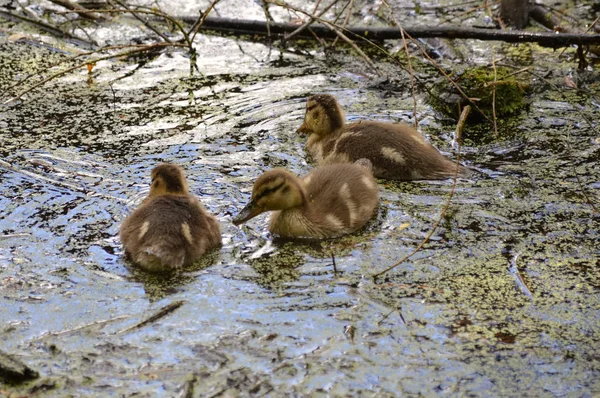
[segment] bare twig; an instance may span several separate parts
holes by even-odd
[[[164,19],[170,22],[177,27],[184,37],[185,40],[189,45],[190,43],[189,37],[180,20],[176,19],[165,13],[161,11],[157,10],[150,10],[136,9],[135,12],[137,14],[143,14],[150,15]],[[105,13],[109,14],[113,13],[124,14],[131,14],[131,10],[121,9],[97,9],[93,10],[83,10],[78,12],[82,14],[93,13]],[[70,13],[68,12],[54,12],[58,15]]]
[[[448,199],[443,208],[438,219],[429,232],[419,245],[410,253],[396,263],[380,272],[373,275],[374,282],[382,275],[393,269],[421,250],[436,230],[441,222],[449,207],[456,187],[458,173],[460,165],[459,163],[460,159],[460,147],[462,132],[466,120],[471,108],[468,105],[464,107],[457,125],[456,131],[457,143],[457,156],[455,173],[453,177],[453,182],[452,187],[448,196]]]
[[[333,22],[337,22],[337,20],[342,13],[343,13],[346,8],[348,8],[348,11],[344,20],[341,26],[344,30],[346,27],[352,12],[354,0],[350,0],[350,1],[346,3],[346,4],[338,16]],[[337,38],[335,38],[331,46],[335,46],[339,38],[338,36]]]
[[[0,235],[0,240],[4,239],[8,239],[20,237],[27,237],[32,235],[29,233],[15,233],[17,234],[12,234]]]
[[[337,0],[334,0],[317,15],[310,17],[308,21],[299,27],[288,35],[284,35],[284,37],[282,40],[282,44],[286,41],[291,39],[305,30],[308,26],[312,24],[319,18],[327,12],[331,7],[337,3]],[[317,3],[313,12],[313,15],[315,15],[321,0],[319,0]]]
[[[0,10],[0,16],[10,20],[19,20],[30,24],[57,37],[71,39],[69,40],[77,41],[90,47],[95,47],[97,43],[93,43],[86,40],[73,35],[58,28],[50,25],[44,22],[40,21],[30,18],[8,11]]]
[[[156,321],[162,318],[171,313],[183,305],[185,302],[184,300],[180,300],[169,304],[163,307],[153,315],[134,325],[116,332],[116,334],[121,334],[129,332],[140,328]]]
[[[61,331],[57,332],[53,332],[47,333],[43,335],[32,340],[33,342],[42,340],[48,337],[56,337],[70,334],[87,329],[97,326],[101,326],[121,320],[126,319],[130,317],[129,315],[121,315],[111,319],[96,321],[80,326],[74,328]]]
[[[119,0],[108,0],[109,3],[115,2],[119,5],[125,10],[141,22],[160,37],[167,43],[171,43],[171,40],[167,37],[150,23],[150,22],[145,20],[138,15],[137,12],[131,9],[125,4]]]
[[[149,45],[145,44],[134,44],[130,45],[109,46],[100,48],[96,50],[80,53],[74,56],[63,59],[56,63],[46,67],[45,70],[49,70],[60,65],[74,60],[81,57],[94,54],[99,53],[106,51],[122,49],[129,48],[145,48]],[[42,74],[44,72],[39,72],[28,75],[24,78],[13,85],[0,92],[0,98],[7,93],[12,89],[23,84],[28,80],[34,77]],[[96,62],[95,60],[90,62]]]
[[[174,47],[187,47],[187,45],[175,43],[154,43],[156,44],[144,45],[140,48],[137,48],[133,50],[117,54],[96,58],[92,60],[86,61],[79,64],[56,73],[25,90],[9,100],[3,103],[6,104],[13,102],[19,99],[24,95],[43,85],[49,81],[82,67],[86,67],[88,64],[97,62],[103,60],[129,56],[138,53],[149,51],[157,48],[173,46]]]
[[[105,18],[101,16],[95,14],[89,10],[87,10],[79,5],[68,0],[48,0],[53,3],[63,7],[76,13],[82,17],[94,21],[105,21]]]
[[[411,86],[413,103],[413,108],[414,122],[415,128],[418,127],[417,107],[416,94],[416,89],[415,85],[414,72],[412,68],[411,57],[410,53],[408,49],[407,43],[402,26],[401,26],[391,8],[385,0],[383,0],[383,4],[385,4],[389,11],[396,25],[401,32],[403,45],[407,59],[408,68],[410,77]]]
[[[213,0],[205,12],[196,20],[194,24],[190,30],[194,34],[191,34],[191,42],[193,42],[199,30],[205,22],[208,16],[211,11],[219,1],[220,0]],[[267,29],[267,34],[271,35],[270,34],[270,29]]]
[[[326,26],[330,27],[330,29],[334,30],[337,35],[351,46],[352,46],[355,51],[363,58],[376,74],[380,76],[380,72],[378,70],[376,66],[366,53],[365,53],[350,39],[335,27],[327,23],[326,22]]]
[[[497,139],[498,135],[497,123],[496,108],[496,94],[497,72],[495,56],[494,54],[492,57],[492,63],[494,74],[494,83],[492,89],[492,111],[493,121],[494,131],[494,135]]]

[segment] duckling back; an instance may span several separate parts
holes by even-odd
[[[341,162],[354,162],[361,158],[368,158],[373,163],[373,174],[379,178],[399,180],[444,179],[454,175],[456,168],[455,164],[440,154],[438,150],[426,141],[424,137],[411,127],[405,124],[396,124],[368,121],[362,121],[347,125],[341,133],[322,143],[322,149],[318,149],[314,152],[321,152],[322,164]],[[468,172],[463,166],[459,166],[459,175],[463,175]]]
[[[139,266],[149,271],[155,272],[172,270],[189,265],[200,258],[206,252],[221,245],[220,227],[216,218],[207,212],[196,198],[190,195],[182,196],[166,195],[147,198],[141,206],[123,221],[120,231],[120,237],[126,251]]]
[[[331,238],[354,232],[364,226],[373,216],[378,205],[378,187],[369,169],[357,164],[333,164],[320,167],[315,169],[301,179],[306,193],[306,203],[302,207],[274,212],[270,222],[270,230],[275,234],[290,237]]]

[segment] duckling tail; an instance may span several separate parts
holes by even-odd
[[[172,250],[167,250],[160,247],[147,247],[140,250],[137,254],[135,261],[142,267],[148,271],[153,272],[161,272],[182,268],[185,257],[185,251],[175,252],[174,254]]]
[[[372,163],[369,159],[365,158],[361,158],[353,162],[356,164],[363,167],[369,171],[372,172],[373,168],[373,164]]]

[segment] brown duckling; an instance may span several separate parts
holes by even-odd
[[[197,198],[188,192],[188,186],[181,167],[170,164],[160,164],[153,169],[151,175],[152,180],[149,195],[136,210],[123,221],[120,230],[120,237],[126,252],[137,265],[146,270],[154,272],[174,270],[191,264],[200,258],[204,253],[221,245],[220,226],[216,218],[205,210]]]
[[[453,176],[457,166],[439,153],[437,149],[427,142],[422,135],[409,125],[369,121],[360,121],[345,125],[345,115],[336,99],[330,95],[313,95],[307,101],[305,119],[298,132],[310,134],[307,143],[307,150],[319,165],[335,163],[350,163],[362,158],[368,158],[373,164],[373,173],[375,177],[396,180],[443,179]],[[459,165],[459,176],[468,174],[468,169]]]
[[[317,168],[300,178],[285,169],[279,168],[268,171],[261,175],[254,184],[251,201],[233,220],[234,224],[238,225],[264,212],[272,211],[269,228],[272,233],[283,237],[296,238],[331,238],[354,232],[364,226],[375,213],[378,205],[378,188],[369,168],[370,162],[362,160],[359,164],[334,164]]]

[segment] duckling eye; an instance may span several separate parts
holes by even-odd
[[[269,195],[275,192],[281,188],[284,184],[285,183],[282,183],[272,188],[267,188],[262,191],[258,196],[258,198],[264,197]],[[287,185],[284,189],[284,191],[288,188]]]

